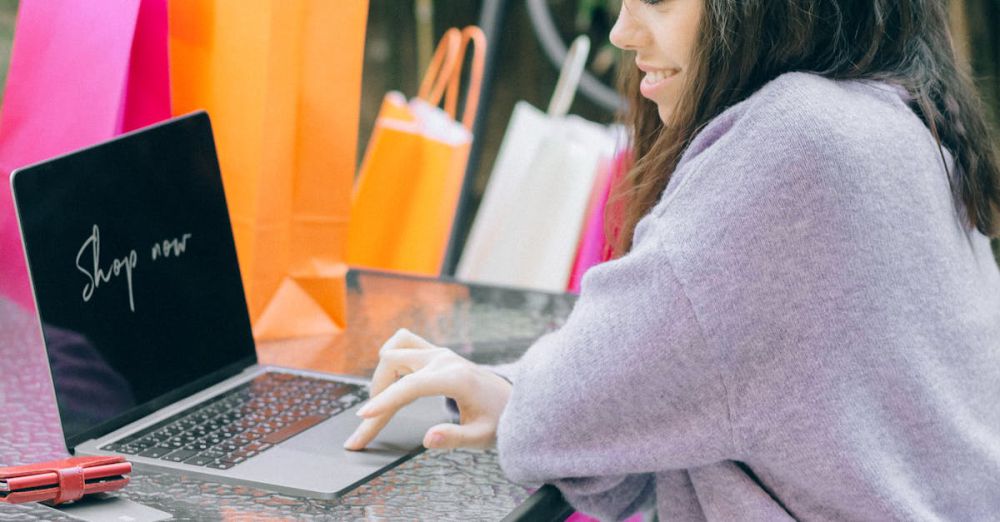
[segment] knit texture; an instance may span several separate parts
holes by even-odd
[[[632,252],[588,271],[580,298],[564,327],[538,341],[516,365],[501,370],[515,385],[497,431],[500,462],[508,477],[526,484],[555,483],[578,510],[615,520],[654,503],[660,520],[984,520],[1000,518],[1000,276],[986,237],[967,227],[951,193],[942,155],[930,133],[908,106],[904,90],[876,82],[837,82],[801,72],[783,75],[712,121],[689,146],[657,206],[637,225]]]

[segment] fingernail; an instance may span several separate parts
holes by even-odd
[[[371,403],[368,403],[360,408],[360,409],[356,411],[356,415],[360,417],[364,417],[368,415],[372,410],[372,408]]]
[[[348,449],[353,449],[353,448],[356,444],[358,438],[357,434],[352,434],[347,440],[344,444],[344,447]]]
[[[429,442],[431,448],[439,447],[444,441],[444,436],[439,433],[435,433],[430,436],[428,443]]]

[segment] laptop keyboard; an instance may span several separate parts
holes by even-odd
[[[227,469],[367,399],[367,391],[363,386],[290,374],[273,372],[263,374],[204,403],[195,406],[141,431],[101,448],[110,451],[217,469]]]

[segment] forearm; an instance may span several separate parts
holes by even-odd
[[[582,295],[565,327],[537,342],[519,362],[513,377],[514,387],[499,423],[497,435],[501,465],[512,480],[527,484],[556,483],[567,492],[566,496],[612,503],[601,513],[609,515],[639,498],[645,483],[638,478],[662,471],[694,467],[730,458],[734,451],[726,392],[721,377],[717,352],[704,344],[700,328],[682,288],[655,242],[640,244],[630,256],[594,269],[585,281]]]

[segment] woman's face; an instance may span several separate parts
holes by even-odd
[[[625,51],[635,51],[636,63],[643,75],[640,87],[641,94],[656,103],[661,121],[668,124],[682,93],[690,72],[702,14],[704,0],[623,0],[621,13],[610,34],[611,43]]]

